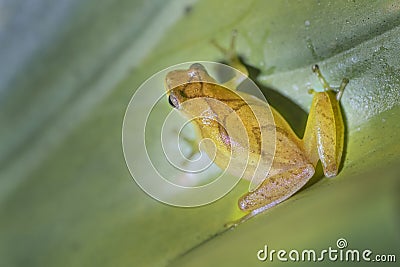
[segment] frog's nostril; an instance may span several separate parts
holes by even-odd
[[[206,70],[204,66],[202,64],[198,63],[195,63],[191,65],[190,68],[191,69],[200,69],[206,72]]]

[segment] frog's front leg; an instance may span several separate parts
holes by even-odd
[[[232,33],[231,40],[229,48],[226,48],[220,45],[214,40],[212,40],[212,44],[220,50],[224,55],[226,61],[227,61],[228,65],[234,68],[240,72],[241,73],[235,72],[234,77],[233,77],[222,85],[232,90],[236,90],[236,89],[246,78],[249,74],[246,66],[241,62],[236,50],[236,45],[237,31],[233,29]]]

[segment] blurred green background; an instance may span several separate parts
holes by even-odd
[[[345,238],[350,249],[370,249],[376,254],[395,254],[400,261],[400,176],[400,123],[400,1],[220,1],[138,1],[17,0],[0,2],[0,266],[216,266],[280,265],[279,261],[259,263],[256,256],[257,251],[267,245],[272,249],[324,249],[334,247],[338,238]],[[311,87],[321,89],[309,67],[317,62],[331,84],[339,83],[343,76],[351,79],[341,101],[347,127],[345,159],[341,173],[334,179],[318,179],[284,203],[230,231],[220,234],[225,223],[240,216],[236,203],[239,196],[246,192],[248,184],[242,182],[226,197],[210,205],[191,209],[171,207],[160,203],[147,196],[133,181],[124,162],[121,143],[122,120],[129,101],[138,86],[155,72],[176,63],[199,60],[222,60],[221,54],[209,43],[213,38],[221,44],[229,44],[232,29],[238,29],[238,51],[246,63],[259,71],[257,80],[272,104],[288,119],[298,133],[302,133],[311,98],[306,91]],[[325,261],[319,264],[335,266],[342,263]]]

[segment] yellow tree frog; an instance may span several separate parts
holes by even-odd
[[[344,125],[339,104],[339,100],[349,79],[344,78],[339,88],[331,87],[321,73],[318,65],[314,65],[312,69],[319,79],[324,89],[322,92],[309,91],[314,94],[303,138],[299,138],[279,112],[272,107],[273,123],[267,122],[261,122],[261,125],[254,123],[254,117],[249,109],[249,105],[262,107],[261,101],[242,93],[239,95],[235,93],[235,88],[226,88],[238,82],[236,77],[230,82],[220,86],[214,78],[210,76],[203,65],[196,63],[186,70],[177,70],[169,72],[166,76],[165,81],[170,105],[186,114],[207,114],[210,119],[194,119],[193,121],[197,126],[201,138],[210,138],[216,146],[215,163],[222,168],[226,167],[233,146],[240,146],[241,141],[235,142],[234,138],[228,135],[226,130],[214,119],[217,118],[221,121],[229,120],[229,112],[216,107],[209,99],[216,99],[224,103],[238,114],[244,124],[245,128],[249,131],[248,142],[252,156],[257,157],[260,150],[259,143],[261,132],[272,128],[275,132],[275,151],[269,173],[264,176],[262,182],[256,189],[245,194],[238,201],[239,208],[248,213],[247,218],[251,217],[285,200],[302,188],[314,174],[317,163],[321,161],[325,177],[333,177],[337,175],[341,160],[344,143]],[[234,54],[231,58],[233,65],[239,66],[242,72],[247,71]],[[182,105],[187,101],[193,99],[202,99],[194,105]],[[231,124],[227,123],[227,127],[236,127]]]

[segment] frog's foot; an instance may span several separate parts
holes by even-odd
[[[236,221],[231,222],[225,225],[227,227],[232,228],[276,205],[285,200],[301,189],[314,174],[314,167],[310,164],[306,164],[305,166],[294,168],[267,178],[257,189],[252,192],[250,192],[239,199],[239,208],[244,211],[248,211],[248,214]]]
[[[183,135],[180,135],[180,139],[181,137],[183,141],[188,144],[190,148],[190,152],[187,154],[185,154],[186,159],[191,160],[193,159],[196,154],[200,153],[198,140],[197,139],[193,139]],[[183,152],[182,153],[183,155]]]
[[[335,92],[336,92],[336,99],[339,101],[343,93],[346,86],[349,82],[350,81],[346,78],[343,78],[341,85],[338,87],[334,87],[330,86],[330,85],[322,74],[318,65],[316,64],[312,66],[312,70],[317,76],[323,86],[325,91],[327,91],[331,90]],[[313,89],[308,92],[313,93]]]
[[[237,31],[233,30],[230,44],[229,48],[226,48],[220,45],[214,40],[211,41],[214,46],[223,53],[224,56],[226,61],[227,61],[230,66],[240,71],[243,74],[236,73],[234,77],[232,79],[225,83],[223,85],[231,89],[235,89],[243,81],[245,77],[248,77],[248,71],[246,67],[240,60],[236,50],[236,45]]]
[[[216,48],[222,52],[226,60],[228,61],[229,65],[238,69],[241,69],[243,64],[241,63],[236,51],[236,46],[237,30],[233,30],[232,33],[231,40],[229,48],[226,48],[222,46],[213,39],[211,42]],[[247,71],[247,69],[244,70]]]
[[[253,211],[249,213],[237,220],[231,221],[229,222],[224,225],[225,228],[230,228],[232,229],[236,227],[249,219],[253,217],[260,212]]]
[[[230,228],[232,229],[238,226],[246,221],[259,214],[266,210],[275,205],[275,204],[271,206],[266,205],[266,206],[254,210],[240,218],[236,220],[232,221],[229,222],[224,225],[225,228]]]

